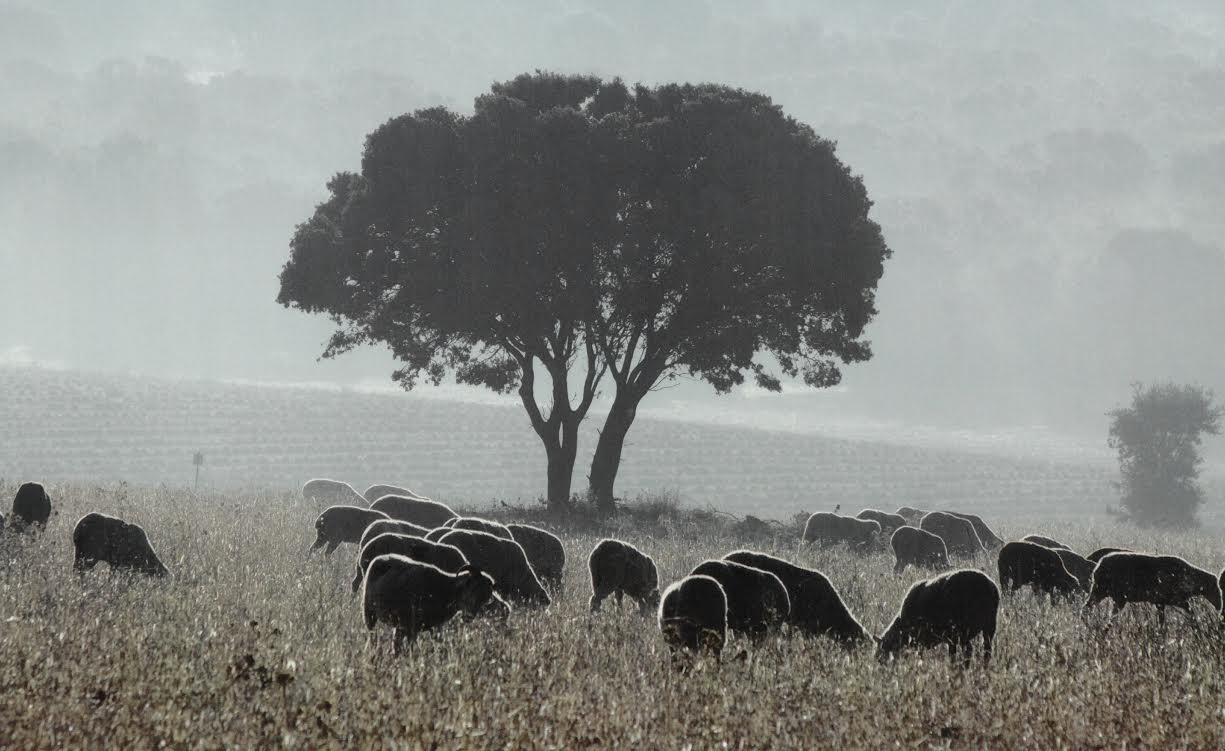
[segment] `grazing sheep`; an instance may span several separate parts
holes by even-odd
[[[1087,592],[1091,588],[1092,574],[1096,566],[1095,562],[1089,560],[1066,548],[1053,549],[1060,558],[1068,572],[1078,580],[1082,591]]]
[[[983,661],[985,666],[990,661],[1000,598],[999,589],[989,577],[979,571],[963,569],[947,573],[915,583],[908,592],[896,617],[879,639],[878,658],[885,659],[909,645],[926,648],[947,644],[951,658],[956,659],[957,647],[962,647],[964,664],[968,667],[973,651],[972,640],[980,633],[983,637]]]
[[[329,479],[313,479],[308,481],[303,485],[302,494],[305,500],[321,502],[330,505],[354,505],[365,507],[369,505],[365,498],[347,483]]]
[[[1070,597],[1081,588],[1079,580],[1068,572],[1055,550],[1029,542],[1015,541],[1004,545],[999,552],[998,565],[1000,588],[1009,593],[1029,584],[1036,591],[1049,593],[1052,597],[1061,596]]]
[[[764,553],[741,550],[724,555],[725,560],[775,574],[786,589],[790,604],[789,623],[796,629],[811,636],[826,636],[851,647],[870,640],[871,636],[849,611],[833,584],[821,572],[803,567]]]
[[[360,551],[369,541],[382,534],[396,534],[422,538],[430,531],[420,526],[394,519],[381,519],[371,523],[363,532],[358,545]]]
[[[77,523],[72,534],[75,553],[74,558],[74,569],[80,572],[91,569],[100,561],[107,562],[114,569],[124,569],[152,576],[165,577],[170,573],[155,553],[143,528],[114,517],[95,512],[84,515]]]
[[[947,513],[970,522],[973,526],[980,541],[986,549],[991,550],[1000,548],[1004,543],[984,521],[978,515],[949,511]]]
[[[380,498],[389,495],[393,495],[412,498],[422,500],[429,500],[428,498],[405,488],[399,486],[384,484],[373,484],[362,494],[368,504],[372,504]]]
[[[430,529],[442,526],[446,521],[457,517],[456,513],[446,505],[437,501],[425,500],[403,496],[390,495],[379,498],[371,505],[372,509],[381,511],[391,518],[409,522]]]
[[[660,603],[658,620],[660,629],[672,650],[686,649],[692,652],[708,651],[718,656],[725,645],[728,619],[728,607],[726,595],[718,581],[708,576],[687,576],[669,586],[664,592]]]
[[[447,534],[453,530],[449,527],[443,526],[431,530],[425,535],[424,539],[434,542],[438,542]]]
[[[790,600],[785,585],[774,573],[726,560],[706,560],[689,572],[691,576],[708,576],[719,582],[726,595],[728,612],[727,623],[729,629],[754,638],[762,638],[773,630],[777,630],[790,616]]]
[[[944,541],[949,556],[970,557],[986,552],[971,522],[948,513],[940,511],[932,511],[921,518],[919,528],[937,535]]]
[[[51,501],[42,484],[37,482],[26,482],[20,486],[13,500],[9,523],[14,530],[19,532],[37,527],[44,528],[49,520],[51,513]]]
[[[1099,562],[1105,555],[1116,552],[1134,552],[1128,549],[1112,547],[1102,547],[1089,554],[1086,558],[1095,564]]]
[[[309,550],[313,551],[326,544],[325,554],[329,555],[342,543],[359,543],[367,527],[376,521],[388,519],[387,515],[379,511],[355,506],[339,505],[327,508],[320,514],[315,523],[317,537]]]
[[[547,531],[527,524],[510,524],[506,526],[516,541],[522,546],[529,561],[541,582],[552,589],[555,594],[561,591],[566,560],[565,550],[560,538]]]
[[[938,571],[942,571],[950,567],[947,549],[944,540],[934,533],[912,526],[905,526],[897,529],[889,540],[896,559],[894,573],[899,575],[909,566],[932,569]]]
[[[869,550],[880,534],[882,525],[875,521],[844,516],[828,512],[817,512],[810,516],[805,526],[803,538],[806,543],[816,543],[822,548],[833,546],[845,542],[849,548],[861,551]]]
[[[371,561],[364,579],[363,594],[363,610],[366,627],[371,631],[379,622],[393,626],[393,652],[400,655],[405,640],[412,641],[421,632],[444,624],[462,610],[467,620],[475,618],[492,598],[496,598],[494,581],[489,575],[472,566],[455,574],[399,555],[392,554],[377,557]]]
[[[419,562],[429,564],[449,573],[457,573],[468,565],[468,561],[461,551],[452,546],[430,542],[418,537],[388,533],[377,536],[362,546],[357,558],[355,576],[351,584],[352,592],[356,593],[371,561],[380,556],[390,554],[401,555]]]
[[[1070,549],[1066,546],[1051,538],[1041,535],[1032,534],[1024,536],[1021,541],[1027,542],[1051,549]]]
[[[1200,595],[1210,602],[1219,614],[1222,609],[1222,593],[1217,575],[1196,567],[1180,557],[1126,552],[1115,552],[1102,557],[1094,571],[1091,590],[1083,608],[1089,609],[1108,597],[1113,603],[1112,616],[1116,615],[1130,602],[1146,602],[1156,605],[1161,625],[1165,623],[1165,607],[1170,606],[1180,608],[1190,615],[1190,599]]]
[[[514,538],[509,529],[504,525],[495,521],[474,517],[460,517],[443,524],[452,529],[465,529],[485,532],[504,539],[513,540]]]
[[[929,511],[907,506],[902,506],[897,509],[896,514],[905,518],[910,525],[916,525]]]
[[[881,527],[882,533],[886,534],[890,534],[899,527],[906,526],[907,522],[906,518],[898,514],[893,514],[875,509],[864,509],[857,514],[855,518],[866,520],[876,521]]]
[[[450,530],[440,539],[440,543],[458,548],[471,564],[490,574],[494,580],[497,591],[505,600],[530,606],[549,606],[551,600],[532,568],[522,547],[512,540],[503,539],[480,530]]]
[[[616,594],[617,604],[621,605],[623,595],[627,595],[638,603],[643,616],[649,615],[659,604],[658,573],[654,561],[631,544],[611,539],[604,539],[596,545],[589,557],[588,563],[591,576],[593,593],[588,604],[592,612],[598,611],[603,600],[610,595]]]

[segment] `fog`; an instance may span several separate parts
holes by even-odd
[[[878,293],[879,316],[868,329],[876,357],[846,371],[842,387],[824,394],[796,388],[770,398],[747,391],[723,398],[701,383],[683,383],[656,401],[674,411],[749,413],[792,423],[846,416],[978,428],[1033,424],[1104,437],[1104,411],[1126,400],[1132,381],[1191,380],[1225,393],[1225,28],[1219,2],[928,3],[767,2],[759,12],[734,2],[638,2],[370,3],[112,2],[103,4],[46,1],[0,5],[0,358],[85,369],[262,381],[385,382],[394,366],[376,349],[318,363],[330,322],[279,307],[274,302],[291,232],[326,195],[324,183],[336,171],[357,169],[364,136],[387,118],[435,103],[464,111],[492,83],[535,69],[622,76],[631,82],[714,81],[759,90],[839,145],[839,156],[864,178],[893,255]]]

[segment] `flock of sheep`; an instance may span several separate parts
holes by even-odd
[[[659,628],[675,654],[723,651],[729,631],[755,641],[786,626],[797,633],[830,638],[849,647],[876,642],[878,655],[884,659],[907,647],[947,647],[951,657],[970,663],[975,639],[982,635],[984,664],[990,660],[1001,594],[1027,586],[1060,600],[1083,595],[1086,610],[1109,598],[1115,614],[1132,601],[1154,604],[1163,624],[1166,606],[1190,612],[1190,601],[1199,595],[1212,604],[1221,620],[1224,577],[1198,568],[1180,558],[1105,547],[1083,557],[1052,539],[1037,535],[1006,543],[977,515],[903,507],[894,514],[868,509],[853,517],[823,512],[810,515],[803,532],[804,542],[822,547],[840,545],[865,553],[889,543],[899,575],[910,565],[936,574],[911,586],[895,618],[878,638],[868,633],[844,603],[836,588],[823,573],[761,552],[737,550],[718,560],[706,560],[660,593],[658,572],[653,559],[629,543],[610,539],[599,541],[588,557],[592,589],[589,608],[596,612],[609,595],[634,600],[645,615],[657,614]],[[341,544],[357,545],[352,593],[360,592],[365,625],[371,630],[381,623],[393,628],[393,649],[398,655],[405,642],[456,617],[506,619],[513,607],[546,608],[562,587],[566,551],[557,536],[537,527],[459,516],[450,507],[397,486],[375,484],[362,495],[344,482],[311,479],[303,488],[305,498],[330,504],[315,520],[316,539],[311,548],[331,553]],[[72,533],[75,569],[83,572],[103,560],[115,568],[156,576],[169,575],[141,527],[104,514],[88,513],[77,522]],[[16,494],[7,523],[19,533],[44,527],[52,513],[51,500],[40,483],[25,483]],[[951,569],[950,560],[973,558],[997,550],[999,585],[978,569]]]

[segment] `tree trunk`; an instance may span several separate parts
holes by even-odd
[[[546,444],[547,460],[547,504],[550,511],[556,513],[564,511],[568,506],[570,500],[573,471],[576,456],[573,447],[568,448],[564,446]]]
[[[614,486],[621,459],[625,438],[636,416],[636,407],[639,399],[623,394],[618,394],[610,409],[599,437],[593,457],[589,478],[589,488],[591,497],[599,512],[604,515],[610,514],[615,510],[614,501]]]

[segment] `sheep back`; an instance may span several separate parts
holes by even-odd
[[[806,543],[815,543],[822,548],[845,543],[852,549],[863,550],[869,549],[880,534],[881,525],[876,521],[844,516],[828,512],[817,512],[810,516],[805,526],[803,538]]]
[[[908,646],[924,648],[947,645],[953,655],[958,646],[962,647],[967,661],[972,649],[971,640],[980,634],[984,637],[984,662],[989,661],[995,632],[1000,598],[999,589],[989,577],[976,570],[962,569],[917,582],[910,588],[897,614],[879,640],[879,654],[882,658],[896,653]]]
[[[543,529],[525,524],[509,524],[507,527],[514,540],[522,546],[534,571],[543,582],[557,591],[562,584],[566,560],[565,548],[559,537]]]
[[[1028,585],[1039,591],[1055,595],[1069,596],[1081,588],[1079,580],[1067,571],[1060,557],[1055,550],[1031,542],[1013,541],[1004,545],[998,555],[998,566],[1000,587],[1011,592]]]
[[[1030,534],[1022,538],[1021,541],[1039,545],[1051,549],[1068,549],[1067,546],[1049,537],[1037,534]]]
[[[356,491],[352,486],[345,482],[323,478],[307,480],[302,487],[302,495],[305,500],[334,505],[355,505],[364,507],[369,505],[364,496]]]
[[[315,526],[317,537],[309,550],[313,551],[327,544],[325,552],[330,555],[341,543],[359,543],[367,527],[376,521],[388,519],[388,516],[380,511],[356,506],[340,505],[327,508],[316,519]]]
[[[666,641],[673,650],[686,649],[694,652],[705,651],[720,654],[726,642],[728,615],[727,599],[724,590],[717,580],[707,576],[687,576],[669,586],[662,595],[659,610],[658,623]]]
[[[366,500],[368,504],[372,504],[380,498],[389,495],[393,495],[425,500],[429,499],[408,489],[399,486],[386,484],[375,484],[368,487],[362,495]]]
[[[971,522],[948,513],[940,511],[933,511],[922,517],[919,527],[940,537],[944,542],[949,556],[970,557],[986,552]]]
[[[1190,600],[1198,596],[1206,598],[1219,613],[1222,609],[1222,595],[1217,575],[1194,566],[1180,557],[1115,551],[1101,558],[1093,572],[1092,585],[1086,607],[1090,607],[1107,598],[1112,599],[1120,608],[1131,602],[1148,602],[1161,608],[1172,606],[1189,610]]]
[[[39,527],[45,527],[50,517],[52,509],[51,501],[43,485],[37,482],[26,482],[19,487],[14,497],[10,514],[9,523],[15,531],[22,531]]]
[[[551,601],[532,568],[522,547],[512,540],[504,539],[482,531],[457,529],[451,530],[439,539],[440,543],[458,548],[469,562],[492,576],[498,593],[510,601],[535,606],[548,606]]]
[[[708,576],[719,582],[727,598],[728,616],[728,629],[754,637],[761,637],[782,625],[790,615],[790,600],[785,586],[774,573],[726,560],[708,560],[701,563],[689,573],[693,576]]]
[[[944,540],[934,533],[912,526],[904,526],[897,529],[890,538],[890,544],[895,556],[894,574],[902,573],[907,566],[942,571],[950,567],[948,553]]]
[[[359,544],[359,550],[366,545],[369,541],[382,534],[397,534],[424,538],[429,530],[414,524],[394,519],[380,519],[369,524],[362,534]]]
[[[514,538],[509,529],[504,525],[495,521],[474,517],[460,517],[443,524],[453,529],[462,529],[480,531],[508,540],[513,540]]]
[[[628,595],[638,603],[643,614],[647,615],[659,605],[658,572],[653,560],[633,545],[619,540],[605,539],[596,544],[588,558],[588,565],[591,576],[593,594],[589,603],[591,611],[598,611],[602,600],[609,595]]]
[[[900,515],[869,508],[861,510],[856,516],[856,518],[866,520],[876,521],[880,526],[882,533],[887,534],[891,534],[896,529],[907,525],[907,519]]]
[[[115,517],[95,512],[82,516],[75,526],[72,535],[74,550],[74,569],[81,571],[90,569],[99,562],[105,562],[116,569],[123,569],[153,576],[165,576],[169,573],[154,551],[143,528]]]
[[[426,500],[404,496],[389,495],[380,497],[372,504],[370,508],[381,511],[391,518],[409,522],[430,529],[442,526],[447,520],[455,518],[457,514],[447,505],[433,500]]]
[[[355,576],[351,584],[352,591],[357,592],[370,562],[381,555],[397,554],[419,562],[428,564],[450,573],[457,573],[469,564],[466,558],[456,547],[430,542],[419,537],[388,533],[373,538],[362,546],[357,556]]]
[[[826,636],[849,646],[853,646],[870,640],[870,635],[849,610],[835,587],[826,576],[817,570],[805,568],[768,554],[740,549],[724,556],[724,560],[755,568],[776,575],[786,589],[790,605],[790,613],[787,620],[797,630],[810,636]]]

